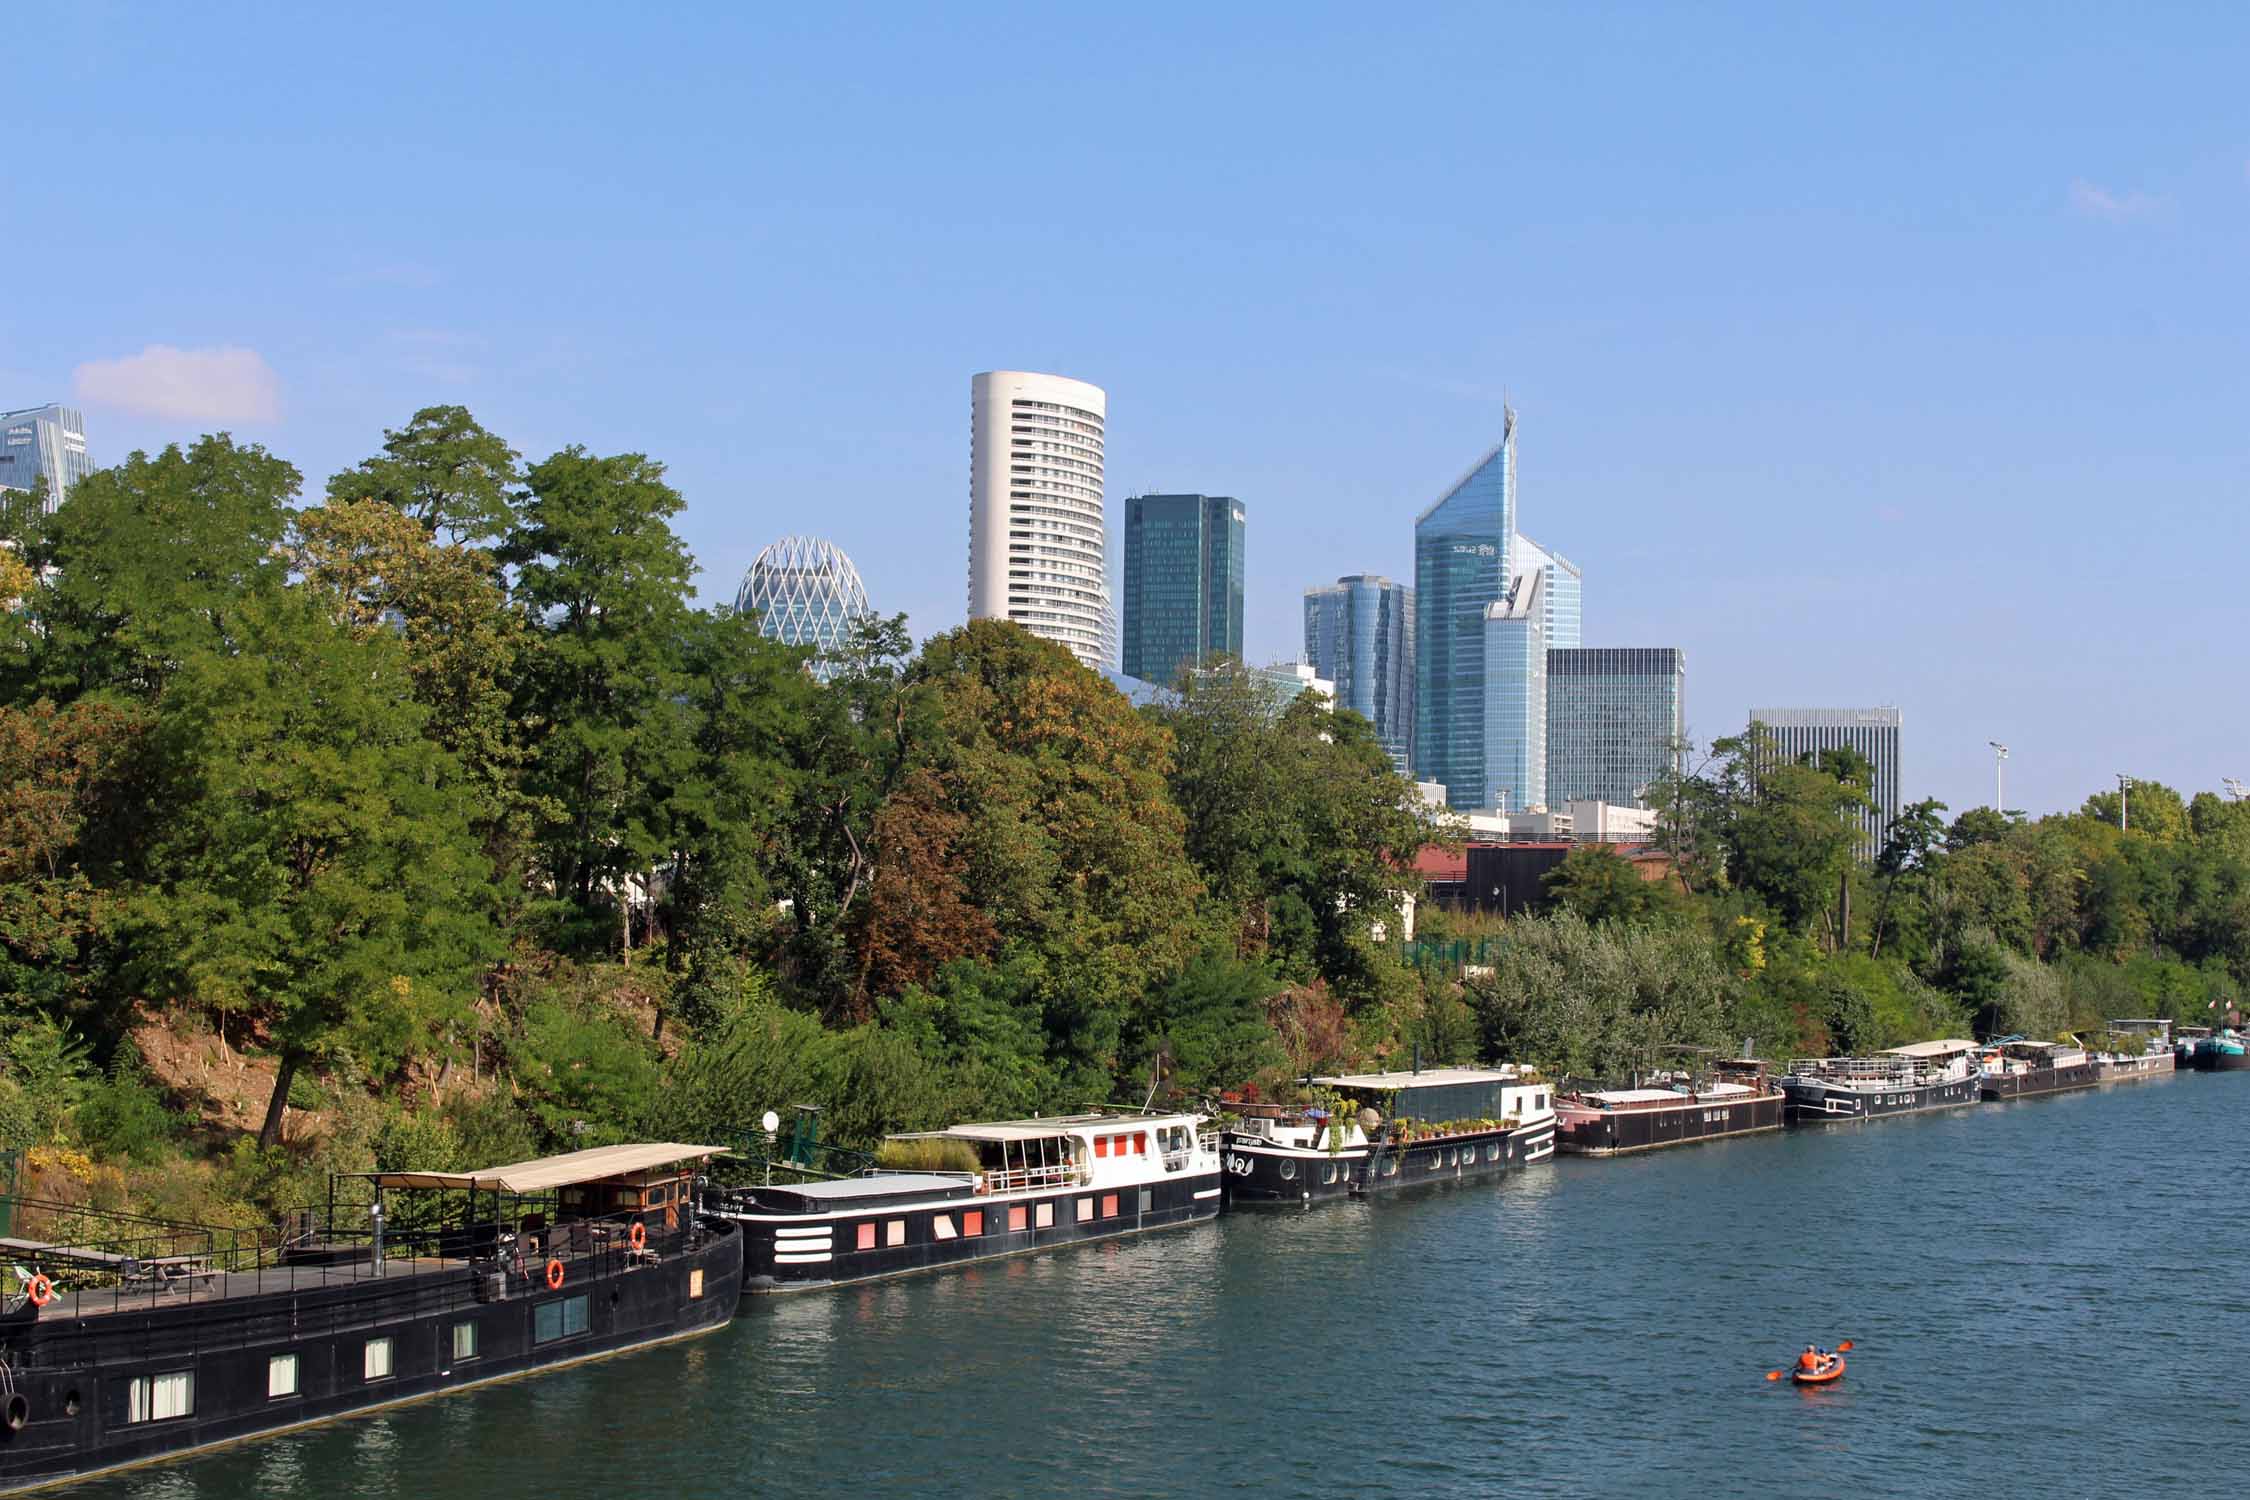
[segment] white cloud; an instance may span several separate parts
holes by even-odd
[[[2135,190],[2117,193],[2078,177],[2069,186],[2069,201],[2073,210],[2085,216],[2118,223],[2146,217],[2164,206],[2164,200]]]
[[[255,350],[233,347],[187,350],[154,343],[133,356],[79,364],[74,373],[75,396],[88,404],[108,405],[166,419],[196,422],[270,422],[279,419],[279,385],[273,370]]]

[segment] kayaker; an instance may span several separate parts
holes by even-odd
[[[1808,1345],[1799,1360],[1799,1368],[1809,1373],[1817,1370],[1820,1358],[1819,1352],[1814,1345]]]

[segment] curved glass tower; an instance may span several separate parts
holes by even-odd
[[[1335,682],[1335,706],[1357,712],[1374,726],[1377,737],[1403,774],[1412,766],[1414,639],[1414,592],[1381,575],[1361,574],[1341,577],[1335,585],[1309,588],[1304,591],[1304,658],[1319,676]]]
[[[1508,594],[1514,578],[1515,494],[1515,413],[1505,410],[1502,441],[1416,522],[1414,768],[1421,778],[1444,783],[1452,808],[1472,809],[1493,806],[1486,741],[1486,611]]]
[[[858,623],[872,613],[862,581],[850,559],[832,543],[815,538],[790,535],[770,545],[759,554],[744,577],[734,605],[738,612],[755,612],[761,633],[788,645],[813,648],[816,653],[807,668],[823,682],[836,670],[835,655]]]

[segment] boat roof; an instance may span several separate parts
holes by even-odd
[[[1393,1090],[1466,1084],[1509,1083],[1521,1081],[1520,1071],[1512,1065],[1494,1069],[1462,1068],[1443,1068],[1363,1074],[1313,1077],[1310,1082],[1333,1088]]]
[[[726,1147],[677,1143],[636,1143],[595,1148],[470,1171],[386,1171],[358,1174],[385,1188],[474,1188],[528,1194],[732,1153]]]
[[[1885,1050],[1887,1055],[1915,1058],[1932,1058],[1979,1050],[1979,1044],[1970,1039],[1941,1039],[1910,1044]]]
[[[1176,1123],[1193,1118],[1183,1114],[1145,1115],[1118,1113],[1094,1112],[1023,1120],[959,1124],[937,1131],[896,1134],[889,1139],[952,1139],[991,1142],[1020,1142],[1066,1135],[1081,1129],[1124,1126],[1146,1129],[1159,1124]]]
[[[944,1190],[971,1187],[977,1182],[976,1174],[956,1172],[903,1173],[879,1172],[869,1176],[789,1183],[779,1189],[804,1198],[834,1201],[895,1197],[905,1193],[926,1194],[940,1193]]]

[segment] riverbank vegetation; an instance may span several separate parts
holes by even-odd
[[[1782,764],[1753,733],[1659,789],[1671,874],[1650,882],[1607,849],[1576,850],[1550,881],[1545,915],[1504,922],[1420,908],[1421,936],[1475,951],[1465,969],[1403,940],[1413,850],[1457,836],[1419,804],[1363,721],[1223,667],[1190,679],[1171,703],[1137,710],[1099,676],[1010,625],[981,621],[913,644],[899,619],[871,621],[815,675],[743,617],[694,604],[695,563],[670,525],[683,503],[652,459],[567,448],[530,465],[460,408],[427,409],[312,496],[286,460],[219,434],[93,474],[51,518],[20,501],[0,511],[0,783],[0,1147],[31,1150],[35,1184],[201,1218],[247,1219],[312,1196],[322,1171],[373,1165],[459,1167],[641,1135],[736,1143],[765,1109],[817,1104],[828,1139],[869,1147],[886,1132],[1109,1102],[1281,1089],[1309,1070],[1504,1056],[1591,1078],[1656,1064],[1680,1047],[1753,1044],[1769,1055],[1863,1048],[1970,1028],[2049,1034],[2129,1012],[2202,1018],[2250,972],[2250,812],[2137,784],[2124,833],[2110,792],[2074,814],[2036,820],[1917,804],[1879,851],[1858,846],[1863,763]]]

